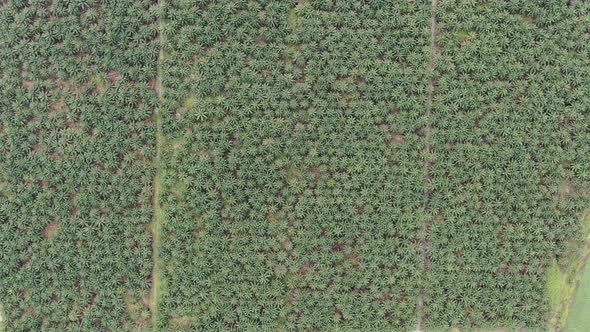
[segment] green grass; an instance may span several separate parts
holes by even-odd
[[[549,330],[561,330],[567,325],[573,324],[577,327],[586,319],[586,329],[568,329],[568,331],[590,331],[590,320],[584,317],[584,313],[590,312],[590,273],[586,272],[588,265],[584,268],[585,261],[590,253],[590,249],[588,245],[590,238],[590,214],[586,214],[582,230],[583,234],[589,234],[584,241],[571,241],[568,245],[570,254],[561,261],[554,260],[553,265],[549,268],[547,283],[547,291],[552,312],[549,323]],[[572,304],[575,296],[575,302]]]
[[[292,8],[289,13],[289,23],[294,33],[295,29],[296,31],[298,18],[295,8]]]
[[[564,326],[567,316],[567,311],[569,300],[572,296],[575,288],[575,283],[571,281],[568,281],[568,274],[563,272],[555,260],[548,272],[547,290],[550,304],[552,309],[552,316],[550,320],[550,329],[555,328],[558,326]]]
[[[160,256],[160,247],[162,227],[165,217],[164,212],[160,204],[161,187],[163,189],[164,173],[159,160],[162,156],[162,149],[166,139],[162,129],[162,119],[159,109],[156,108],[155,112],[156,132],[156,162],[155,160],[156,173],[154,181],[154,191],[153,206],[154,212],[153,221],[150,227],[152,233],[153,263],[151,301],[151,309],[152,327],[155,332],[158,327],[158,300],[163,287],[162,276],[161,278],[162,264],[159,258]],[[160,47],[158,62],[156,83],[157,85],[158,98],[162,99],[163,95],[162,72],[162,63],[165,57],[164,49]],[[162,42],[165,36],[160,32],[160,38]],[[160,30],[162,27],[162,18],[159,22]],[[159,4],[164,5],[163,0]]]
[[[194,96],[190,96],[192,97],[188,97],[184,102],[184,106],[186,107],[189,107],[196,104],[197,100],[198,99]]]
[[[2,305],[0,305],[0,332],[1,332],[5,331],[4,324],[3,319],[4,321],[4,317]]]
[[[585,264],[585,266],[582,279],[579,281],[574,301],[570,310],[569,316],[566,327],[566,332],[573,332],[590,331],[590,268],[590,264]]]
[[[161,189],[163,185],[163,175],[162,173],[158,168],[156,178],[154,181],[154,219],[150,228],[151,228],[153,239],[153,259],[154,263],[152,279],[151,309],[152,311],[152,325],[155,331],[157,328],[157,322],[158,318],[157,316],[158,300],[163,284],[161,276],[162,264],[159,259],[160,254],[159,250],[161,238],[161,231],[164,218],[164,210],[160,207],[159,198]]]

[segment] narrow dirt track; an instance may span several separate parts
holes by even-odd
[[[436,42],[437,20],[435,12],[437,4],[437,0],[432,0],[432,10],[430,27],[431,27],[430,36],[431,42],[430,46],[429,65],[431,70],[435,70]],[[424,314],[424,304],[425,292],[423,284],[420,288],[418,300],[418,319],[416,331],[422,331],[424,327],[424,323],[425,319]],[[427,270],[427,249],[428,245],[426,237],[429,221],[425,221],[422,225],[422,233],[426,236],[422,240],[421,257],[422,255],[422,275],[424,276]],[[427,118],[431,118],[433,111],[432,103],[434,95],[435,78],[431,76],[429,82],[430,91],[428,95],[428,106],[425,114]],[[429,155],[432,149],[431,141],[432,133],[432,127],[430,123],[428,123],[425,129],[425,138],[426,144],[424,150],[427,155]],[[424,211],[428,209],[431,197],[431,190],[425,189],[424,194],[427,198],[426,202],[423,206]],[[429,174],[432,166],[432,160],[426,157],[424,161],[424,166],[427,170]],[[425,179],[427,182],[431,182],[431,176],[428,174]]]
[[[156,130],[156,160],[155,162],[156,172],[154,180],[153,205],[153,221],[150,228],[152,233],[152,258],[153,262],[152,283],[149,299],[153,330],[157,331],[158,313],[158,300],[161,283],[161,263],[159,257],[159,251],[162,227],[164,214],[159,201],[163,179],[163,171],[159,160],[162,156],[162,148],[165,138],[162,131],[162,121],[160,111],[157,107],[154,114]],[[164,53],[161,46],[157,64],[156,91],[160,100],[163,98],[162,84],[162,62],[164,59]],[[163,24],[163,18],[158,18],[159,30],[159,38],[160,46],[163,41],[164,35],[162,34]],[[159,0],[158,6],[162,6],[165,1]]]

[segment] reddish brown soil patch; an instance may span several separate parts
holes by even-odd
[[[256,40],[256,44],[258,45],[262,45],[266,44],[266,42],[263,37],[257,37]]]
[[[386,302],[390,301],[393,297],[394,296],[390,293],[384,293],[379,299],[380,302]]]
[[[34,315],[36,312],[34,308],[32,307],[26,307],[23,309],[23,313],[26,315]]]
[[[102,93],[106,90],[103,84],[101,84],[97,83],[93,90],[93,93],[98,94]]]
[[[77,123],[73,121],[67,120],[66,123],[67,127],[71,129],[78,130],[80,129],[80,127]]]
[[[149,291],[149,293],[141,298],[141,300],[142,304],[150,309],[150,311],[153,311],[152,305],[153,301],[152,302],[153,294],[153,286],[152,286]]]
[[[230,138],[231,143],[234,148],[236,148],[240,145],[239,141],[236,136],[236,135],[232,133],[229,138]]]
[[[193,232],[194,235],[197,236],[203,231],[203,228],[199,227],[197,227]]]
[[[131,300],[129,294],[129,290],[125,290],[123,294],[123,299],[125,303],[126,307],[126,311],[130,313],[137,311],[138,307],[138,305]],[[123,283],[127,283],[128,278],[127,276],[123,276],[122,279]],[[142,318],[138,318],[135,323],[138,323],[138,320],[143,320]]]
[[[87,57],[90,57],[91,55],[87,53],[82,51],[78,51],[75,55],[75,57],[80,58],[78,59],[83,59]]]
[[[148,85],[149,83],[150,88],[155,91],[157,92],[158,91],[157,84],[157,80],[155,76],[154,78],[150,79]]]
[[[346,82],[348,78],[348,76],[344,75],[339,75],[336,77],[336,81],[341,82]]]
[[[312,167],[311,166],[310,171],[314,176],[314,177],[319,179],[320,177],[321,179],[321,171],[319,167]]]
[[[79,210],[79,208],[75,207],[77,208],[74,208],[69,211],[70,215],[77,215],[77,214]]]
[[[44,149],[43,148],[40,144],[35,144],[33,147],[33,152],[38,153],[43,153]]]
[[[56,151],[55,151],[51,154],[51,158],[55,160],[62,160],[64,159],[63,155]]]
[[[347,245],[344,243],[336,243],[331,247],[331,251],[333,252],[337,252],[341,251],[345,249]]]
[[[314,267],[316,263],[313,261],[308,261],[308,262],[304,264],[304,265],[300,267],[299,271],[301,275],[305,275],[309,269],[310,269]]]
[[[24,267],[30,263],[31,259],[31,257],[28,257],[22,260],[20,260],[20,266],[21,268]]]
[[[510,266],[509,264],[503,264],[503,266],[499,268],[497,272],[503,274],[507,272]]]
[[[107,75],[112,84],[116,84],[118,82],[120,75],[121,74],[117,71],[109,71]]]
[[[394,145],[398,145],[398,146],[404,143],[405,141],[405,136],[400,133],[396,132],[391,134],[390,144]]]
[[[292,288],[290,294],[289,299],[288,301],[291,306],[295,306],[296,304],[297,294],[297,290],[296,288]]]
[[[94,163],[98,169],[102,170],[100,171],[105,171],[107,170],[107,166],[99,161],[98,161]]]
[[[69,84],[67,81],[63,81],[58,79],[54,79],[53,81],[57,88],[58,88],[61,90],[69,90],[70,88]]]
[[[91,297],[88,303],[82,307],[82,309],[80,313],[80,317],[81,321],[85,316],[86,314],[86,310],[94,305],[97,297],[100,293],[99,291],[92,291],[91,293]]]
[[[144,156],[143,155],[140,151],[136,150],[133,150],[132,153],[139,162],[144,162],[145,160]]]
[[[87,87],[87,85],[85,84],[81,84],[73,89],[73,91],[76,95],[78,97],[82,97],[84,91]]]
[[[201,158],[206,156],[210,158],[210,159],[214,159],[214,157],[212,153],[206,150],[202,150],[200,151],[199,151],[197,155]]]
[[[571,196],[573,192],[574,192],[573,187],[569,179],[566,179],[563,184],[562,191],[562,195],[563,197],[567,197]]]
[[[435,215],[433,219],[433,223],[435,224],[439,224],[443,222],[444,219],[442,215]]]
[[[22,83],[25,88],[30,89],[33,85],[34,82],[32,81],[27,80],[23,80]]]
[[[344,255],[345,260],[349,261],[354,268],[358,267],[360,264],[360,259],[357,254],[351,253],[349,253]]]
[[[74,287],[76,290],[80,290],[81,289],[81,285],[83,278],[83,277],[79,275],[75,277],[75,283]]]
[[[133,321],[139,326],[142,327],[148,324],[148,320],[146,318],[139,317]]]
[[[279,221],[276,215],[277,214],[271,213],[270,212],[267,216],[267,220],[270,222],[275,223]]]

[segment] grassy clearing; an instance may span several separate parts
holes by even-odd
[[[292,8],[289,12],[289,24],[293,31],[294,33],[296,30],[297,26],[298,16],[295,8]]]
[[[590,328],[588,320],[584,314],[590,310],[590,273],[585,272],[589,267],[584,268],[586,260],[590,254],[590,248],[588,244],[590,241],[590,214],[586,213],[582,231],[587,235],[585,243],[573,241],[569,244],[571,255],[563,262],[554,261],[548,272],[547,289],[549,300],[552,310],[552,314],[549,324],[549,330],[560,330],[567,326],[569,331],[585,331]],[[569,324],[574,324],[574,326],[584,326],[582,324],[586,324],[587,329],[571,329]],[[579,287],[578,295],[574,294]],[[572,306],[574,295],[576,299]]]
[[[4,325],[3,320],[4,322],[3,315],[3,309],[1,304],[0,306],[0,330],[1,332],[5,331]]]
[[[191,96],[186,99],[183,104],[184,104],[184,107],[189,107],[196,104],[197,100],[198,99],[194,96]]]
[[[590,319],[587,317],[590,312],[590,264],[585,264],[585,266],[582,279],[578,283],[575,298],[570,309],[565,331],[569,332],[590,331]]]
[[[150,310],[151,308],[152,327],[155,332],[158,327],[158,300],[163,287],[161,272],[162,270],[162,263],[159,258],[160,254],[159,248],[160,248],[162,225],[164,221],[164,212],[160,204],[161,189],[164,184],[164,173],[159,160],[162,156],[162,148],[166,140],[165,136],[162,129],[162,121],[160,112],[157,107],[155,112],[156,130],[156,159],[155,163],[156,171],[156,175],[154,181],[154,202],[153,200],[154,216],[153,221],[150,227],[153,238],[153,267],[152,278],[151,303]],[[161,100],[163,96],[162,75],[162,64],[164,60],[165,54],[161,47],[158,60],[156,87],[159,99]],[[163,20],[159,18],[160,32],[163,28]],[[163,42],[164,35],[160,33],[160,42]],[[164,5],[164,1],[160,1],[160,5]]]
[[[157,314],[158,310],[158,300],[163,284],[161,275],[162,265],[159,259],[160,255],[159,250],[161,238],[161,231],[164,218],[164,212],[160,205],[159,198],[161,189],[163,185],[163,173],[158,169],[154,184],[154,219],[150,228],[153,236],[153,257],[154,265],[153,263],[152,284],[151,304],[152,318],[152,325],[155,331],[157,328],[157,323],[158,319]],[[158,142],[160,142],[162,138],[158,136]]]

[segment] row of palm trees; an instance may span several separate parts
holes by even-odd
[[[570,48],[572,39],[585,38],[573,23],[590,10],[588,5],[575,0],[573,8],[557,2],[534,3],[493,1],[486,4],[441,4],[437,18],[444,32],[437,41],[444,53],[440,59],[435,90],[433,149],[435,157],[433,180],[437,185],[434,189],[432,206],[442,222],[429,224],[426,294],[426,324],[434,328],[447,328],[454,325],[469,328],[497,327],[547,329],[550,310],[546,283],[548,269],[554,260],[567,254],[566,243],[573,243],[580,238],[580,215],[588,206],[588,197],[564,194],[566,184],[574,192],[589,186],[588,177],[579,171],[586,162],[588,149],[580,142],[588,138],[587,112],[583,110],[588,103],[579,93],[590,87],[587,75],[588,62],[581,57],[589,50]]]
[[[158,48],[155,18],[149,11],[153,4],[151,0],[130,2],[81,0],[68,2],[53,1],[12,1],[0,3],[0,73],[0,210],[1,238],[0,295],[2,299],[2,325],[9,331],[136,331],[149,328],[150,308],[142,299],[148,296],[152,269],[152,238],[147,226],[152,220],[152,185],[154,170],[151,162],[155,155],[155,129],[150,117],[159,100],[149,81],[154,78]]]
[[[426,218],[422,211],[424,182],[422,125],[428,82],[412,75],[427,75],[422,67],[428,56],[419,47],[428,45],[427,34],[405,27],[406,23],[417,29],[427,25],[429,3],[411,7],[406,3],[375,2],[358,8],[353,2],[342,2],[338,6],[317,2],[295,5],[296,27],[287,20],[294,3],[274,1],[250,3],[184,4],[170,2],[166,10],[168,48],[162,80],[164,88],[163,130],[167,136],[162,163],[165,175],[162,198],[165,217],[162,246],[163,276],[167,286],[159,305],[159,327],[176,326],[187,329],[274,329],[409,330],[415,326],[420,264],[418,230]],[[383,16],[400,8],[405,12],[380,21]],[[395,59],[408,59],[402,67]],[[185,317],[182,327],[176,317]]]

